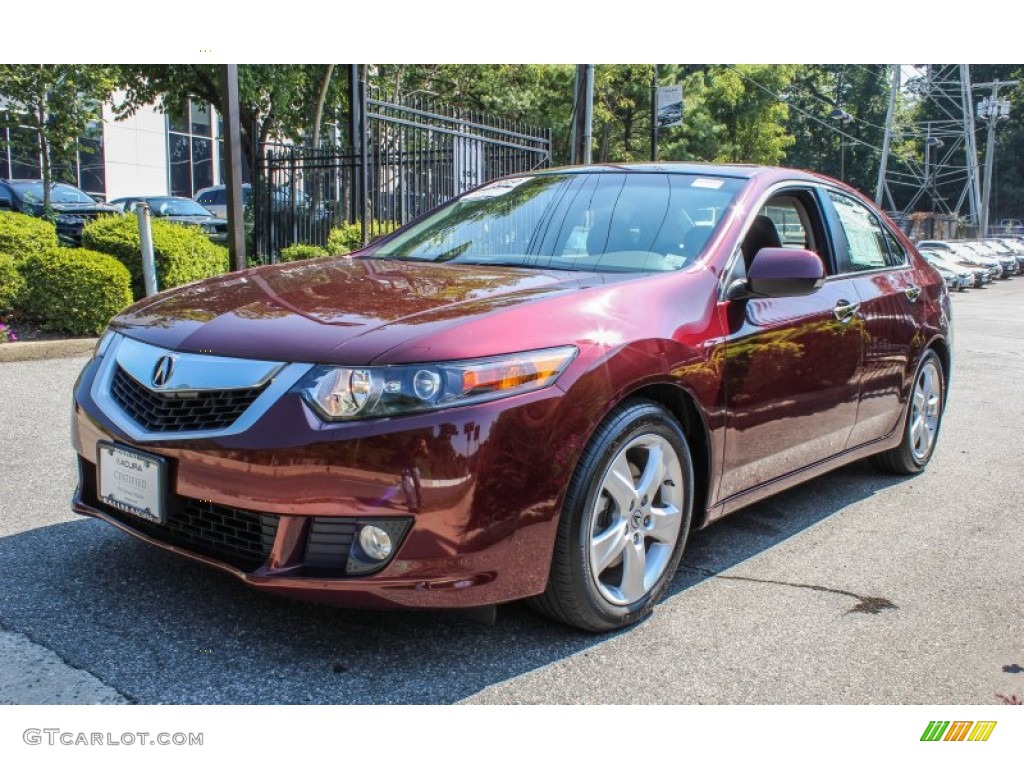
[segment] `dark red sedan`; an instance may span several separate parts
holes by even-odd
[[[777,168],[664,164],[553,169],[504,179],[476,189],[355,255],[265,267],[200,282],[143,300],[115,318],[75,388],[73,440],[81,473],[73,507],[156,545],[231,572],[251,586],[288,596],[370,607],[469,608],[529,598],[540,611],[572,625],[597,632],[627,625],[648,614],[673,577],[690,530],[788,487],[870,454],[889,472],[919,473],[935,449],[950,374],[952,321],[944,282],[892,223],[856,192],[826,177]]]

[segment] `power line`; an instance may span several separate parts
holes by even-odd
[[[837,98],[835,103],[831,102],[826,98],[813,92],[809,87],[806,91],[799,92],[799,95],[807,95],[829,106],[838,106],[840,100]],[[850,114],[853,121],[860,123],[880,131],[884,131],[886,127],[871,122],[865,119]],[[842,66],[856,66],[872,74],[870,70],[862,65],[839,65]]]
[[[883,150],[840,129],[807,111],[788,102],[786,98],[757,82],[732,65],[726,64],[724,66],[732,70],[742,78],[756,87],[775,98],[789,108],[794,110],[831,131],[857,144],[867,148],[880,155]]]

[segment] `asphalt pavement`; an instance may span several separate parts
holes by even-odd
[[[694,535],[668,596],[647,622],[612,636],[591,636],[550,623],[518,604],[500,608],[496,626],[484,626],[461,614],[352,611],[304,604],[250,592],[228,575],[172,556],[68,510],[76,476],[68,431],[71,388],[85,358],[0,362],[0,703],[115,701],[146,703],[691,703],[868,703],[997,704],[996,694],[1024,694],[1024,528],[1022,522],[1024,403],[1024,277],[955,296],[954,375],[937,452],[925,474],[910,479],[881,475],[864,462],[839,470],[731,516]],[[69,698],[58,667],[84,691]]]

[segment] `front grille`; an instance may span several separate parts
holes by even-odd
[[[148,389],[117,365],[111,388],[111,396],[129,416],[140,425],[151,432],[178,432],[225,429],[233,424],[261,393],[262,387],[226,390],[209,390],[190,392],[158,392]]]
[[[272,548],[279,522],[279,516],[242,510],[210,502],[173,495],[169,496],[166,524],[160,524],[145,520],[102,503],[96,495],[96,465],[80,458],[82,499],[86,505],[99,509],[129,527],[153,539],[213,558],[244,570],[253,570],[265,562]]]
[[[264,561],[269,554],[276,535],[279,519],[277,515],[257,513],[194,499],[180,499],[178,508],[168,518],[166,525],[172,536],[183,542],[192,549],[209,552],[220,558],[258,565]]]

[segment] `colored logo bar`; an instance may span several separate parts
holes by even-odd
[[[921,737],[920,741],[988,741],[998,721],[930,721]]]

